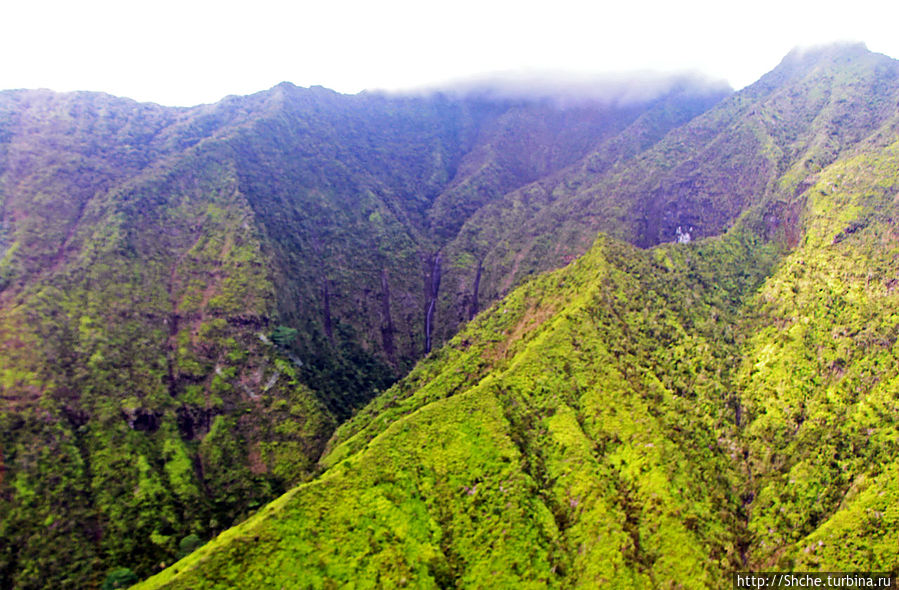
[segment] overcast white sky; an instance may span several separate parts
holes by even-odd
[[[762,0],[617,0],[613,2],[456,0],[436,3],[425,0],[320,0],[315,2],[154,0],[150,3],[125,0],[0,0],[0,88],[49,88],[60,91],[94,90],[170,105],[190,105],[218,100],[228,94],[249,94],[287,80],[303,87],[318,84],[349,94],[368,88],[398,89],[427,85],[487,72],[536,69],[582,73],[639,70],[679,71],[692,70],[729,81],[737,89],[750,83],[775,66],[792,47],[842,40],[864,41],[869,48],[899,59],[899,3],[889,0],[818,1]]]

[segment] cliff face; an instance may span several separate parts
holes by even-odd
[[[640,103],[561,103],[543,98],[343,96],[320,88],[301,89],[285,84],[259,94],[188,109],[171,109],[98,94],[13,91],[0,93],[0,427],[0,538],[0,570],[4,587],[81,587],[101,581],[110,567],[123,564],[145,575],[177,557],[186,536],[209,537],[315,472],[315,463],[334,428],[451,332],[437,307],[448,262],[441,251],[475,212],[514,189],[572,164],[611,138],[625,135],[632,122],[658,105],[688,103],[692,113],[712,105],[722,92],[677,88]]]

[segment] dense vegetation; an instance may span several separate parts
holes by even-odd
[[[287,86],[197,109],[163,109],[96,95],[0,93],[0,255],[1,537],[0,574],[6,587],[114,587],[185,557],[141,586],[176,588],[363,587],[724,587],[733,569],[899,569],[899,410],[897,406],[899,314],[899,64],[851,45],[793,54],[759,82],[729,97],[680,83],[650,102],[616,105],[521,98],[345,96]],[[199,546],[255,509],[250,519]],[[402,380],[389,384],[433,348]]]

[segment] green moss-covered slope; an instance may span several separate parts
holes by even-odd
[[[899,537],[896,532],[897,406],[899,306],[895,293],[899,255],[899,145],[895,118],[889,136],[880,136],[855,154],[827,168],[806,194],[803,241],[755,296],[756,305],[747,325],[752,335],[747,341],[737,380],[745,415],[744,441],[750,485],[749,524],[753,544],[749,557],[755,564],[797,568],[895,570],[899,562]]]

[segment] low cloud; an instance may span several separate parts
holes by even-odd
[[[391,94],[424,96],[438,94],[464,98],[478,98],[486,100],[510,101],[529,100],[550,100],[568,104],[594,102],[617,105],[648,102],[672,92],[681,92],[699,95],[728,93],[733,90],[726,81],[713,79],[696,72],[662,73],[649,71],[622,72],[592,75],[564,72],[526,70],[489,73]]]

